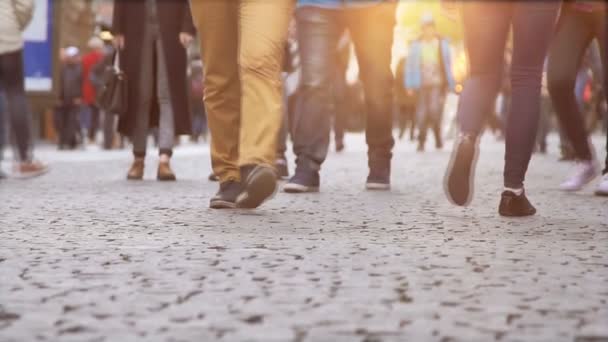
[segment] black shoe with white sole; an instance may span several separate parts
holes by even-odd
[[[243,191],[237,196],[236,204],[238,208],[253,209],[258,207],[267,200],[271,198],[275,194],[277,187],[277,178],[275,170],[269,166],[259,165],[248,165],[241,168],[241,178],[243,180]]]
[[[374,190],[381,191],[390,190],[391,163],[391,159],[392,155],[389,153],[379,154],[381,153],[373,153],[375,154],[370,154],[368,163],[369,167],[369,173],[366,182],[366,190]]]
[[[447,198],[455,205],[464,206],[468,205],[472,199],[474,189],[473,184],[478,152],[477,139],[470,135],[462,135],[459,139],[454,148],[450,162],[444,180],[444,186]]]
[[[304,170],[300,169],[296,169],[294,176],[283,186],[283,191],[287,193],[305,193],[318,192],[320,185],[320,177],[318,171]]]
[[[228,181],[220,184],[220,188],[216,195],[210,199],[210,209],[232,209],[236,208],[236,200],[238,196],[242,191],[242,187],[241,183],[233,181]]]

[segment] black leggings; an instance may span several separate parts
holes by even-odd
[[[504,54],[509,32],[513,30],[513,54],[510,78],[512,92],[510,110],[506,125],[506,141],[504,179],[504,186],[512,188],[522,188],[524,180],[536,139],[536,134],[539,121],[541,87],[543,66],[559,7],[559,2],[531,1],[512,2],[502,1],[464,1],[464,23],[465,43],[470,62],[470,77],[466,82],[459,102],[458,115],[461,131],[466,134],[476,135],[480,133],[488,113],[492,112],[492,107],[499,89],[504,68]]]
[[[593,160],[593,155],[591,146],[588,140],[588,134],[585,123],[576,100],[574,92],[576,77],[587,49],[593,39],[598,38],[603,59],[606,59],[606,46],[605,37],[606,33],[604,12],[598,11],[589,13],[575,10],[566,7],[561,16],[557,33],[550,49],[548,64],[548,87],[561,127],[572,145],[577,158],[581,160]]]

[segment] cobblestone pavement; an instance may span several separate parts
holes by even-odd
[[[347,139],[347,150],[341,154],[331,153],[322,174],[322,193],[296,196],[278,193],[277,198],[256,211],[210,211],[206,206],[217,185],[205,181],[209,171],[208,148],[187,146],[177,150],[174,166],[180,181],[171,185],[154,182],[155,157],[148,157],[147,181],[130,183],[123,179],[129,163],[129,152],[56,152],[48,148],[40,150],[39,157],[52,163],[50,174],[31,181],[8,180],[0,182],[0,341],[476,341],[608,341],[608,200],[592,196],[592,188],[576,194],[561,194],[555,187],[568,172],[568,164],[558,163],[556,153],[534,157],[527,183],[528,193],[540,214],[526,219],[503,219],[496,214],[501,182],[503,145],[490,138],[484,140],[478,171],[477,193],[472,207],[463,209],[450,206],[443,195],[441,182],[449,151],[414,152],[414,145],[402,141],[396,149],[393,173],[393,190],[389,193],[363,191],[366,167],[363,137],[355,134]]]

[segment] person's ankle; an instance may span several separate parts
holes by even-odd
[[[168,154],[160,154],[159,159],[160,162],[163,163],[169,163],[171,158]]]

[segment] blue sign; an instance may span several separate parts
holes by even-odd
[[[52,25],[52,0],[35,0],[35,7],[33,17],[29,25],[24,32],[25,45],[24,46],[24,59],[25,83],[26,91],[47,92],[52,91],[53,56]]]

